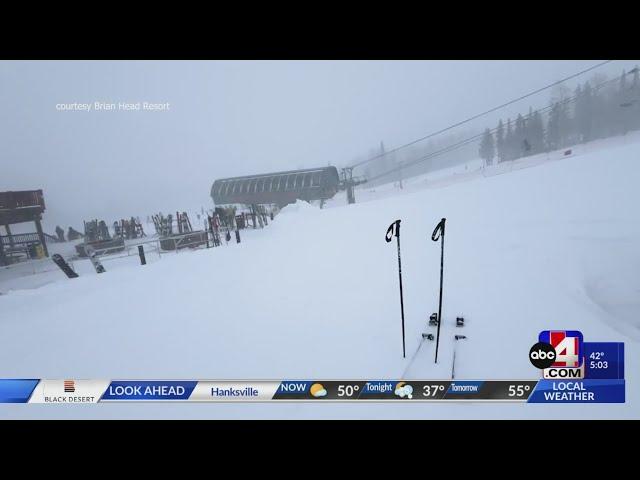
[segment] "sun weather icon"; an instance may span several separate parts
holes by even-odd
[[[316,383],[311,386],[310,391],[311,395],[316,398],[318,398],[323,397],[327,395],[327,391],[322,384],[318,383]]]

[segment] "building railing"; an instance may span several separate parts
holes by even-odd
[[[44,209],[45,205],[42,190],[32,190],[30,191],[14,191],[0,192],[0,210],[9,210],[18,208],[33,207],[39,207]]]
[[[0,242],[5,246],[21,245],[37,244],[41,244],[40,239],[37,233],[26,233],[24,234],[14,234],[10,236],[0,236]]]

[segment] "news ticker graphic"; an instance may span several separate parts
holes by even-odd
[[[219,381],[211,380],[90,380],[0,379],[0,403],[30,403],[63,404],[127,402],[270,402],[274,401],[313,402],[350,401],[401,402],[430,401],[560,403],[625,403],[624,344],[620,342],[585,342],[581,332],[573,330],[545,330],[539,334],[538,341],[529,351],[529,358],[533,366],[542,370],[542,379],[534,380],[331,380],[322,381],[300,380]]]
[[[0,403],[77,404],[98,403],[173,402],[340,402],[457,402],[522,402],[537,403],[562,402],[607,403],[624,401],[624,379],[600,379],[573,381],[565,381],[555,384],[547,380],[490,380],[482,381],[460,380],[408,380],[404,381],[390,380],[343,380],[311,381],[305,380],[263,381],[129,380],[57,380],[35,379],[0,379]]]

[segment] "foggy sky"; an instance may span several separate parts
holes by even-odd
[[[60,61],[0,62],[0,191],[43,188],[47,207],[43,220],[50,233],[56,224],[81,229],[83,219],[100,218],[110,222],[121,217],[212,206],[209,190],[215,178],[298,168],[349,164],[382,142],[390,149],[598,63],[590,61],[247,61],[164,61]],[[56,111],[57,103],[144,102],[169,103],[169,111]],[[549,91],[509,109],[502,117],[548,105]],[[599,69],[611,76],[617,74],[634,63],[619,61]],[[479,126],[493,126],[494,115]]]

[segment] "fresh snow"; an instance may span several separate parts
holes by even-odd
[[[460,333],[469,337],[457,346],[456,379],[537,379],[540,373],[530,365],[527,354],[541,329],[581,329],[586,341],[625,341],[627,403],[583,405],[376,403],[194,404],[0,405],[0,418],[632,418],[640,417],[640,363],[640,191],[640,143],[623,140],[574,148],[571,157],[558,152],[525,158],[505,171],[501,165],[484,170],[470,168],[446,178],[413,178],[400,193],[394,185],[356,191],[357,204],[345,207],[342,193],[323,210],[302,202],[286,207],[265,230],[243,231],[242,243],[188,252],[146,256],[150,264],[141,267],[136,256],[110,261],[103,259],[107,272],[97,276],[87,260],[74,262],[81,276],[71,281],[57,270],[0,279],[0,378],[210,379],[400,379],[419,344],[430,313],[437,311],[440,247],[429,238],[436,223],[446,216],[442,343],[439,365],[433,363],[434,343],[425,343],[404,378],[449,379],[454,335]],[[401,238],[408,359],[402,359],[396,245],[383,240],[388,226],[397,219],[402,219]],[[455,328],[456,315],[466,318],[465,328]]]

